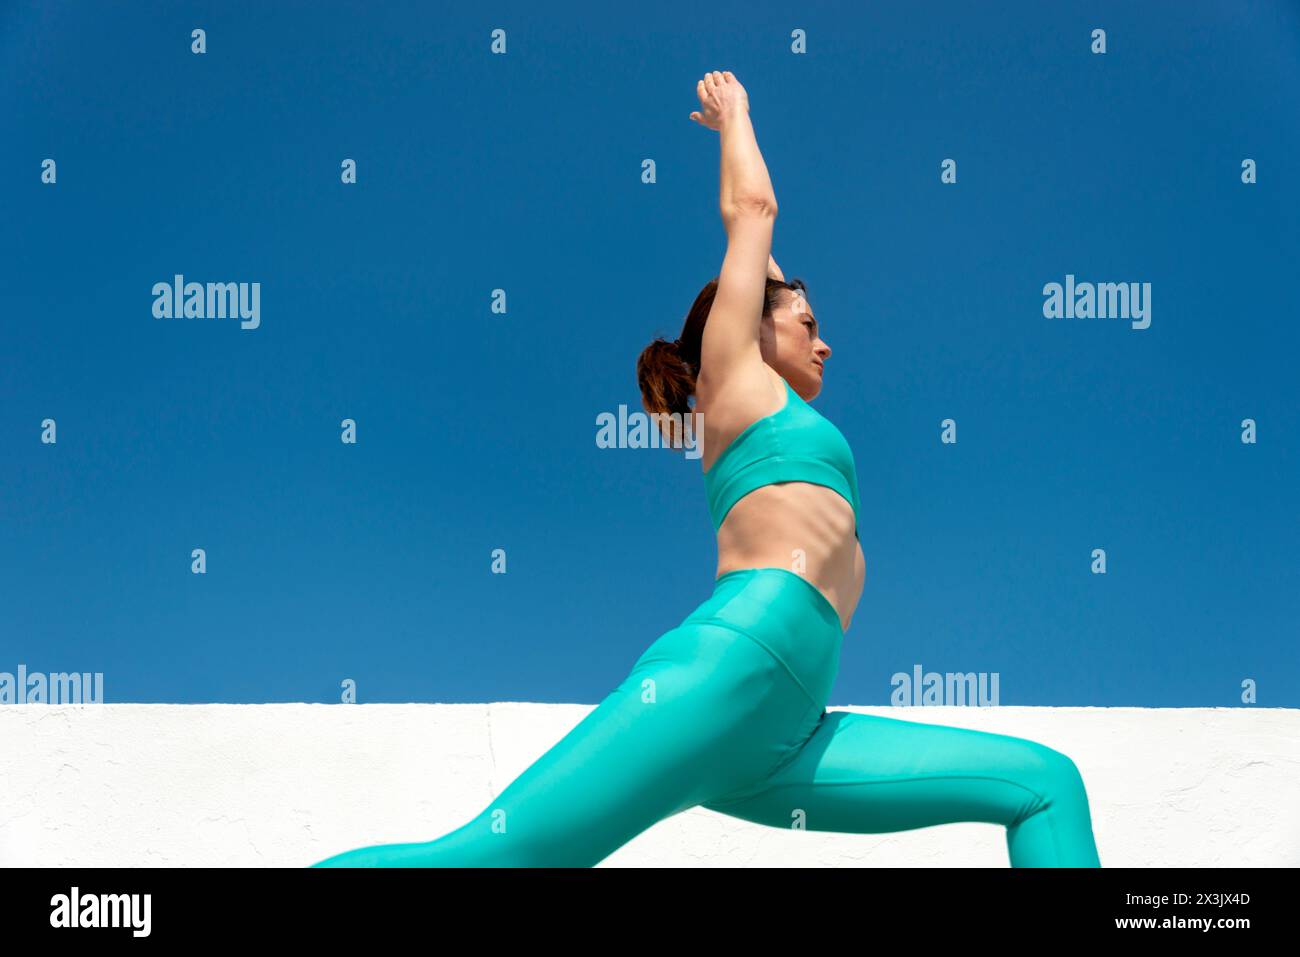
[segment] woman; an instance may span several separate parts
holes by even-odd
[[[314,866],[593,866],[653,823],[695,806],[775,827],[859,833],[891,832],[966,820],[1005,825],[1011,866],[1099,866],[1084,783],[1070,758],[1023,738],[825,709],[844,636],[862,590],[866,565],[858,538],[859,498],[853,455],[842,434],[807,403],[819,393],[830,349],[821,337],[801,281],[785,282],[770,252],[777,203],[748,115],[747,94],[731,72],[712,72],[696,85],[701,107],[690,119],[721,134],[721,210],[729,241],[720,274],[698,294],[678,341],[655,340],[638,359],[638,376],[647,412],[688,415],[694,410],[704,421],[704,483],[718,544],[718,574],[711,597],[647,648],[622,682],[590,714],[468,823],[430,842],[366,847],[330,858]],[[677,423],[665,418],[669,440],[681,440]]]

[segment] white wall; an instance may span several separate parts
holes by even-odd
[[[301,866],[365,844],[429,840],[465,822],[595,706],[500,703],[493,704],[45,705],[0,705],[0,866]],[[1300,709],[988,708],[834,708],[975,728],[1031,738],[1069,754],[1084,774],[1102,866],[1300,866]],[[884,835],[850,835],[766,828],[696,808],[655,825],[605,860],[601,866],[1007,866],[1004,828],[986,824],[955,824]]]

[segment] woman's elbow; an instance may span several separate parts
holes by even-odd
[[[752,218],[776,219],[778,209],[775,197],[770,194],[766,196],[761,195],[746,197],[739,197],[721,205],[721,213],[724,223],[728,225],[738,220]]]

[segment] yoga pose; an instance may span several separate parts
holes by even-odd
[[[336,855],[313,866],[593,866],[654,823],[695,806],[774,827],[877,834],[970,820],[1003,825],[1012,866],[1099,866],[1084,783],[1069,757],[1030,739],[826,709],[843,638],[865,582],[865,561],[858,537],[860,504],[853,454],[841,432],[807,403],[818,395],[831,349],[822,339],[802,281],[786,282],[770,253],[777,202],[751,123],[746,91],[730,72],[712,72],[696,85],[701,108],[689,118],[721,135],[721,212],[729,242],[719,275],[698,294],[677,341],[654,340],[639,357],[638,378],[647,412],[703,418],[703,479],[718,546],[718,572],[711,596],[646,649],[626,676],[587,716],[466,824],[430,842],[369,846]],[[681,419],[664,418],[666,437],[681,440]]]

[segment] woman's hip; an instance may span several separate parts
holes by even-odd
[[[729,572],[716,579],[713,593],[685,617],[682,624],[655,643],[680,646],[684,639],[694,655],[708,650],[703,646],[739,640],[758,646],[765,654],[755,657],[735,657],[736,662],[764,661],[763,669],[783,674],[818,708],[825,706],[838,671],[840,647],[843,637],[837,613],[824,596],[809,582],[793,572],[780,568],[755,568]]]

